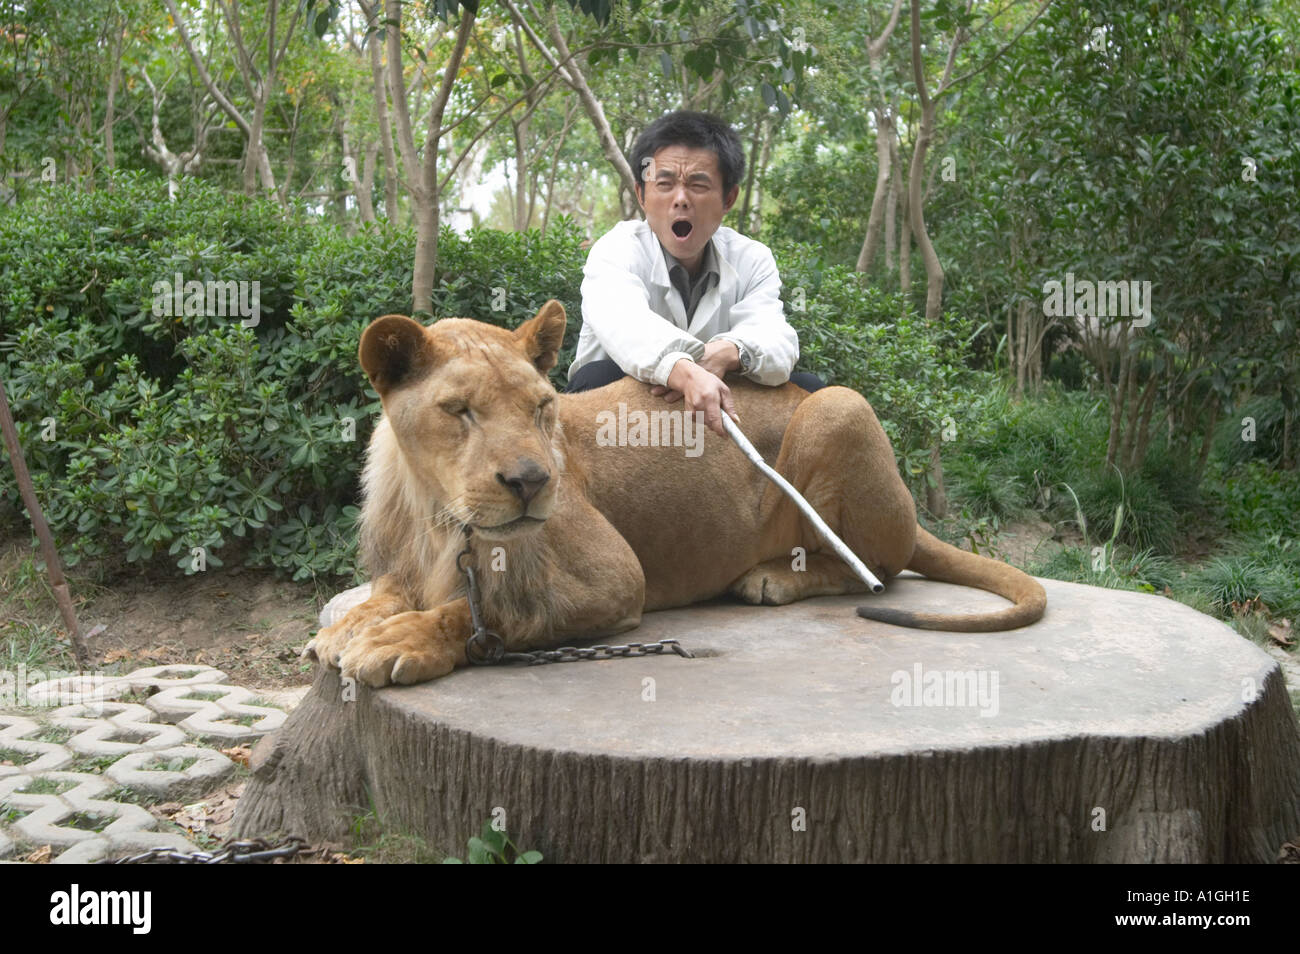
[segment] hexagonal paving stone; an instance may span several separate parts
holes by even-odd
[[[224,742],[253,741],[280,727],[288,716],[283,710],[249,703],[257,695],[250,690],[236,686],[208,685],[168,689],[151,696],[146,704],[166,721],[178,721],[179,727],[200,738]],[[242,725],[230,720],[251,716],[256,720],[249,725]],[[199,693],[206,697],[192,698]]]
[[[80,703],[101,702],[119,697],[131,689],[130,682],[120,677],[107,677],[97,673],[85,673],[37,683],[26,687],[25,697],[27,705],[45,707],[67,706]]]
[[[133,753],[120,759],[105,771],[105,775],[120,785],[165,801],[178,800],[199,796],[214,789],[234,773],[235,763],[217,750],[186,745],[166,749]],[[147,767],[177,759],[195,759],[194,763],[182,770]]]
[[[62,744],[33,740],[26,737],[39,732],[42,726],[33,720],[10,714],[0,714],[0,749],[9,749],[36,757],[19,765],[8,766],[0,765],[0,778],[20,774],[32,774],[61,768],[73,761],[73,753]]]
[[[81,842],[71,847],[52,860],[52,864],[84,864],[134,855],[156,848],[166,848],[183,852],[192,852],[197,850],[196,846],[177,833],[139,831],[99,837]]]
[[[137,689],[152,686],[163,690],[188,685],[202,685],[228,682],[228,675],[214,667],[197,664],[170,664],[136,670],[120,678],[124,679]]]
[[[50,721],[55,725],[82,730],[66,742],[68,748],[75,752],[92,756],[120,756],[145,749],[154,750],[183,744],[187,741],[183,731],[173,726],[155,723],[155,714],[145,706],[132,703],[107,702],[80,704],[53,710]],[[95,708],[101,707],[104,714],[99,717],[91,717]]]
[[[117,835],[156,828],[157,818],[138,805],[97,799],[111,787],[104,778],[86,773],[66,772],[47,772],[39,776],[23,775],[0,779],[0,805],[27,810],[27,814],[11,824],[11,830],[19,839],[36,844],[49,844],[58,850],[105,835]],[[106,826],[97,830],[64,823],[77,816],[98,816],[104,820],[111,819]],[[34,793],[21,790],[37,784],[72,785],[70,789],[52,793]]]

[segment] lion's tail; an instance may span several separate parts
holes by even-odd
[[[1037,580],[1020,570],[1002,562],[961,550],[936,538],[918,525],[915,549],[907,568],[934,580],[984,589],[1013,602],[1014,606],[988,613],[944,614],[917,612],[866,605],[858,607],[858,614],[864,618],[912,628],[943,630],[957,632],[987,632],[1009,630],[1030,624],[1041,618],[1046,608],[1046,593]]]

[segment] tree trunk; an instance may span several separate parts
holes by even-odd
[[[1131,372],[1131,359],[1127,345],[1127,325],[1122,325],[1118,343],[1119,365],[1116,381],[1116,391],[1111,396],[1110,425],[1104,470],[1115,466],[1120,457],[1123,435],[1123,415]],[[1103,362],[1109,367],[1111,357],[1104,345],[1105,335],[1099,325],[1098,335],[1102,345],[1100,349]]]
[[[386,13],[388,24],[386,36],[394,114],[397,123],[398,143],[410,185],[417,237],[412,286],[412,314],[432,315],[432,293],[437,263],[439,218],[437,162],[443,127],[442,119],[454,85],[475,20],[475,13],[468,7],[463,8],[453,49],[445,68],[443,77],[430,108],[422,161],[416,152],[402,73],[401,31],[401,0],[387,0]]]
[[[526,115],[519,123],[512,123],[515,152],[514,227],[515,231],[524,231],[528,228],[530,216],[527,188],[530,165],[527,152],[527,138],[530,118]]]
[[[115,113],[115,100],[121,77],[121,64],[123,44],[123,26],[114,18],[115,30],[115,40],[112,54],[112,64],[106,96],[104,131],[105,167],[112,172],[116,167],[116,159],[114,135]]]
[[[875,110],[877,126],[876,139],[878,168],[870,212],[863,243],[856,265],[856,271],[863,272],[870,270],[878,249],[887,206],[892,199],[890,184],[892,180],[891,155],[891,141],[894,135],[892,119],[884,109]]]
[[[911,305],[911,275],[910,268],[912,231],[910,219],[911,213],[911,205],[907,198],[910,194],[911,167],[909,165],[904,187],[900,192],[900,205],[903,212],[899,238],[899,286],[907,307]]]
[[[631,194],[635,194],[636,179],[615,137],[599,100],[592,91],[577,61],[572,55],[558,22],[553,4],[546,7],[546,30],[556,50],[552,52],[533,28],[523,17],[513,0],[502,0],[512,17],[538,51],[576,93],[596,133],[604,156],[614,169],[622,188]],[[624,203],[625,218],[629,217]]]
[[[927,285],[925,316],[928,320],[935,320],[940,316],[944,276],[943,268],[928,235],[924,219],[922,192],[925,156],[933,135],[935,106],[930,102],[922,112],[918,136],[913,148],[912,163],[909,173],[909,221],[926,271]]]
[[[384,189],[385,217],[396,224],[398,211],[398,181],[399,177],[390,116],[388,106],[388,89],[382,61],[382,51],[377,35],[371,33],[367,38],[368,54],[372,78],[372,91],[376,120],[379,129],[385,176]],[[369,30],[375,30],[381,6],[379,0],[372,2],[360,0],[362,12],[366,18]]]
[[[889,142],[891,172],[885,213],[884,232],[885,257],[884,264],[887,273],[892,273],[897,247],[897,217],[896,213],[900,199],[897,139],[896,134]]]
[[[760,114],[754,121],[750,146],[749,167],[746,178],[740,215],[739,229],[742,233],[749,234],[749,221],[759,158],[759,151],[761,146],[763,121]]]
[[[601,663],[460,670],[434,683],[378,691],[342,684],[336,672],[317,667],[314,685],[283,727],[256,745],[233,827],[238,838],[294,833],[316,843],[349,838],[356,818],[371,812],[448,854],[464,857],[467,839],[492,819],[521,850],[539,850],[545,862],[1156,863],[1269,863],[1300,830],[1300,739],[1279,665],[1224,624],[1163,598],[1042,579],[1050,607],[1044,619],[1015,634],[969,634],[944,642],[947,665],[968,679],[930,690],[935,634],[858,619],[853,608],[865,598],[912,610],[986,610],[1005,604],[991,593],[900,577],[884,593],[757,608],[715,603],[649,614],[632,636],[642,642],[678,637],[701,658],[651,657]],[[968,684],[976,670],[997,675],[983,709]]]
[[[360,180],[354,183],[354,191],[357,201],[361,219],[363,223],[375,223],[377,219],[373,202],[374,175],[381,143],[371,141],[366,148]]]
[[[936,438],[932,451],[930,461],[930,473],[933,483],[927,480],[926,491],[927,508],[937,519],[944,519],[948,513],[948,504],[941,455],[942,441]]]

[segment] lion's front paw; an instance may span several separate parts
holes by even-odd
[[[451,634],[436,611],[402,613],[366,628],[346,646],[338,664],[343,676],[356,679],[374,688],[380,688],[389,684],[413,684],[441,677],[451,672],[459,662],[464,662],[464,639]]]
[[[304,648],[300,656],[304,661],[317,660],[327,666],[338,668],[341,654],[355,633],[346,618],[320,630]]]
[[[389,593],[374,596],[349,610],[337,622],[321,629],[304,648],[301,654],[303,660],[317,660],[327,666],[338,668],[341,656],[350,641],[368,627],[408,610],[410,605]]]

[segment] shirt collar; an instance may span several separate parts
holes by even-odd
[[[701,269],[697,276],[692,277],[687,271],[686,277],[689,284],[693,285],[711,273],[721,277],[713,238],[711,238],[704,248]],[[680,266],[685,272],[685,266],[671,254],[659,243],[670,278],[674,269]]]

